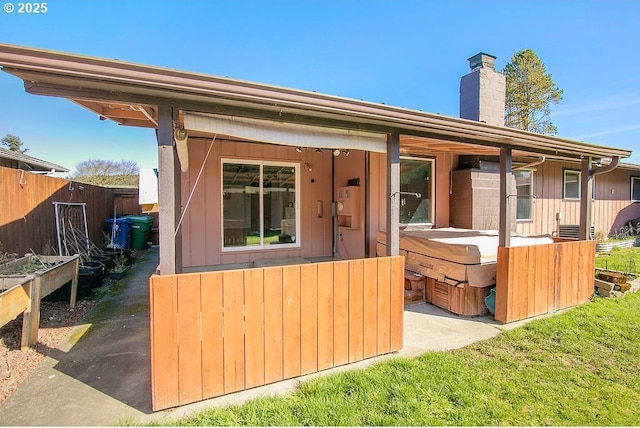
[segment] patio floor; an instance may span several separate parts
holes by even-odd
[[[365,367],[390,356],[378,357],[299,378],[280,382],[155,413],[151,409],[151,386],[149,344],[149,277],[158,266],[158,247],[152,247],[141,256],[132,269],[124,292],[117,296],[107,296],[100,302],[110,309],[103,317],[89,316],[93,323],[75,327],[68,336],[0,408],[1,425],[78,426],[112,425],[125,421],[134,425],[182,417],[209,407],[238,403],[258,396],[281,394],[292,391],[300,380],[343,370]],[[447,312],[429,304],[420,303],[405,306],[404,319],[404,348],[397,355],[412,357],[428,351],[454,349],[495,336],[503,330],[517,327],[524,322],[502,325],[488,317],[465,318]]]

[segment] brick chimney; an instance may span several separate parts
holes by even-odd
[[[494,69],[495,57],[481,52],[468,59],[471,71],[462,77],[460,83],[460,117],[478,121],[493,125],[504,126],[505,94],[505,76]]]

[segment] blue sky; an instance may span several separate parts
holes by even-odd
[[[640,40],[640,2],[635,0],[565,1],[362,0],[284,1],[185,1],[48,0],[45,14],[36,15],[0,12],[0,42],[122,60],[259,82],[457,116],[459,80],[468,70],[467,58],[481,51],[497,56],[496,65],[501,70],[515,52],[529,47],[537,53],[558,86],[564,90],[564,99],[553,108],[552,120],[559,130],[557,136],[638,151],[626,162],[640,163],[640,55],[635,48]],[[78,162],[89,159],[135,160],[141,168],[157,166],[157,149],[154,131],[118,126],[64,99],[25,94],[20,79],[0,72],[0,135],[17,134],[29,149],[28,154],[74,169]],[[0,0],[3,5],[9,2],[18,7],[18,1]]]

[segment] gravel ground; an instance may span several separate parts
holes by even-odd
[[[38,366],[43,359],[92,308],[97,304],[97,300],[79,300],[74,309],[69,308],[68,302],[52,302],[42,301],[40,327],[38,333],[38,342],[34,348],[20,351],[22,321],[21,315],[0,329],[0,406]]]

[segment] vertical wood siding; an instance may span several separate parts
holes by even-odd
[[[553,244],[517,247],[498,247],[496,287],[496,302],[495,317],[498,321],[506,323],[574,306],[588,301],[594,291],[595,249],[595,241],[576,241],[572,242],[558,242]]]
[[[403,345],[403,310],[404,262],[401,256],[324,263],[193,274],[154,276],[150,277],[151,355],[153,410],[160,410],[311,373],[399,350]]]
[[[193,194],[182,225],[183,247],[183,267],[191,267],[250,262],[267,258],[306,257],[332,256],[332,223],[331,212],[332,190],[332,157],[330,152],[326,150],[317,154],[314,149],[305,148],[302,153],[297,153],[293,147],[256,143],[234,142],[219,140],[214,143],[199,181],[196,186],[196,180],[211,144],[211,139],[190,139],[189,144],[189,172],[182,172],[181,194],[184,207],[192,191]],[[222,158],[245,160],[255,160],[299,162],[301,191],[300,222],[301,227],[300,248],[239,251],[222,253],[221,248],[221,177],[220,170]],[[317,217],[317,200],[323,201],[323,217]],[[303,167],[308,162],[312,167],[312,172]]]
[[[580,165],[576,163],[547,161],[536,167],[534,174],[534,186],[533,193],[535,197],[533,210],[534,216],[532,221],[518,221],[516,227],[518,233],[529,235],[551,234],[557,230],[556,213],[561,212],[563,217],[559,224],[579,224],[580,216],[580,200],[563,200],[563,169],[575,170],[580,171]],[[640,203],[633,203],[630,199],[630,185],[632,176],[640,176],[640,172],[618,168],[610,172],[596,176],[594,180],[595,192],[595,198],[592,202],[592,223],[596,232],[602,232],[606,235],[610,235],[624,226],[627,222],[640,216]]]

